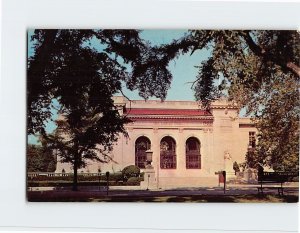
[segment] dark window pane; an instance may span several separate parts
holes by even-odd
[[[200,169],[201,167],[201,162],[200,147],[200,143],[198,139],[193,137],[190,137],[186,142],[186,168],[189,169]]]
[[[145,168],[146,158],[146,151],[150,149],[151,147],[151,143],[149,139],[147,137],[143,136],[137,139],[135,145],[135,165],[139,167],[140,168]]]
[[[162,139],[160,145],[160,165],[161,169],[176,169],[176,143],[174,139],[168,136]]]

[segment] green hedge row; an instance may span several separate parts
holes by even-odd
[[[71,176],[42,176],[30,177],[29,176],[28,181],[73,181],[73,175],[69,175]],[[100,179],[101,180],[106,180],[106,176],[105,175],[95,176],[85,176],[78,174],[78,181],[99,181],[99,177]],[[123,176],[120,174],[113,174],[109,176],[109,180],[114,180],[112,181],[118,180],[122,180],[119,178]]]
[[[28,181],[28,187],[68,187],[73,185],[72,181]],[[109,181],[109,186],[136,186],[140,185],[140,182],[143,181],[143,178],[139,177],[130,177],[126,182],[118,181]],[[107,185],[106,181],[102,180],[101,181],[100,183],[96,181],[80,181],[79,180],[78,185],[83,186],[105,186]]]
[[[32,182],[33,181],[58,181],[56,182],[65,181],[73,181],[73,175],[69,176],[44,176],[28,177],[28,181]],[[85,176],[78,174],[78,181],[98,181],[99,183],[99,179],[102,181],[106,181],[106,175],[95,176]],[[110,174],[109,179],[111,181],[121,181],[126,182],[127,180],[131,178],[132,177],[128,177],[120,172],[121,173],[116,173]],[[143,178],[144,173],[140,173],[137,178]]]

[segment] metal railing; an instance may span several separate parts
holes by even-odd
[[[42,176],[51,177],[59,177],[72,176],[75,174],[73,173],[63,173],[47,172],[27,172],[27,177],[31,178],[34,177]],[[86,173],[80,172],[79,171],[78,176],[101,176],[106,174],[104,173]]]

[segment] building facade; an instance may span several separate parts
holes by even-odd
[[[255,146],[255,136],[257,131],[249,118],[239,118],[239,109],[225,100],[220,100],[212,103],[210,111],[200,109],[198,103],[194,101],[167,101],[163,102],[155,100],[151,100],[145,101],[141,100],[129,101],[123,97],[115,97],[114,100],[121,114],[125,114],[133,121],[125,126],[130,137],[126,138],[121,134],[110,156],[112,159],[107,163],[90,162],[88,166],[78,172],[117,172],[129,165],[137,165],[149,176],[153,186],[159,188],[213,186],[218,185],[218,176],[214,173],[225,170],[229,173],[233,171],[233,162],[239,163],[244,162],[246,151]],[[72,172],[72,168],[70,164],[59,163],[59,158],[56,172]],[[152,152],[152,161],[150,170],[145,168],[146,160],[146,152]]]

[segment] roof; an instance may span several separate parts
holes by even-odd
[[[126,111],[125,113],[129,115],[141,115],[156,116],[160,115],[171,116],[212,116],[212,115],[209,111],[197,109],[161,109],[149,108],[133,108],[131,109],[126,109]]]

